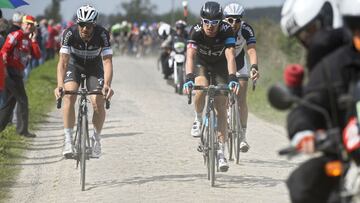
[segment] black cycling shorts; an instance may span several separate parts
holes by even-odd
[[[195,70],[196,76],[205,76],[209,83],[210,84],[216,85],[227,84],[228,82],[228,75],[227,62],[226,60],[222,60],[214,63],[209,63],[198,57],[196,57],[195,62],[196,72]]]
[[[66,73],[65,80],[64,78],[64,83],[71,82],[69,81],[74,81],[78,84],[80,85],[81,79],[81,74],[85,74],[86,76],[86,84],[87,90],[92,91],[98,89],[102,89],[104,82],[104,73],[102,63],[97,64],[86,68],[74,63],[70,60]]]

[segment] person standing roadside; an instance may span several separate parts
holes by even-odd
[[[5,73],[7,76],[5,80],[5,90],[7,94],[6,100],[4,104],[0,109],[0,132],[6,128],[15,106],[16,102],[18,103],[17,114],[17,133],[26,137],[36,137],[36,135],[28,131],[28,100],[25,89],[23,79],[23,73],[25,66],[29,61],[30,56],[39,59],[41,56],[40,48],[36,40],[35,17],[29,15],[25,15],[22,20],[21,29],[10,33],[7,37],[4,45],[1,50],[1,54],[3,62],[6,68]]]

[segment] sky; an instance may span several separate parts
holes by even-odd
[[[94,6],[100,13],[108,14],[121,12],[120,7],[121,2],[128,2],[131,0],[63,0],[61,7],[61,14],[65,20],[70,20],[72,16],[76,13],[76,9],[82,5],[86,4],[90,4]],[[51,3],[51,0],[24,0],[31,5],[20,7],[14,10],[10,9],[2,9],[5,18],[10,19],[14,11],[19,11],[36,16],[43,14],[44,9]],[[182,8],[182,0],[149,0],[158,7],[155,13],[161,14],[170,11],[174,4],[174,8]],[[241,0],[240,3],[246,8],[262,7],[271,6],[279,6],[283,4],[284,0]],[[197,13],[199,12],[201,7],[207,0],[188,0],[188,7],[192,12]],[[230,2],[234,2],[234,0],[220,0],[216,2],[218,2],[223,6]]]

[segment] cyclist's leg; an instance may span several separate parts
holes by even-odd
[[[248,151],[250,147],[246,141],[246,132],[248,116],[247,95],[248,84],[249,74],[246,62],[244,57],[244,62],[238,65],[242,67],[238,67],[237,75],[239,79],[240,89],[238,100],[238,104],[240,108],[240,119],[242,130],[242,136],[240,146],[240,148],[242,152],[246,152]]]
[[[73,128],[75,123],[75,111],[74,107],[76,100],[77,95],[64,95],[63,100],[63,114],[64,128]],[[80,82],[80,73],[74,66],[69,64],[65,79],[64,80],[64,89],[67,91],[74,91],[78,90]]]
[[[92,145],[92,157],[99,158],[101,154],[100,134],[105,120],[105,114],[106,116],[104,105],[104,99],[102,95],[91,95],[90,98],[92,104],[93,110],[93,114],[92,121],[94,128],[93,133],[91,137]],[[102,67],[100,70],[97,66],[97,70],[87,76],[87,89],[90,90],[95,90],[99,89],[101,90],[103,86],[103,71]]]
[[[105,120],[105,116],[106,114],[104,106],[104,97],[101,95],[91,95],[90,98],[93,109],[93,116],[92,120],[95,130],[98,134],[100,134]],[[101,77],[89,76],[87,79],[87,85],[89,90],[93,90],[100,89],[101,91],[103,84],[103,78]]]
[[[217,114],[217,126],[218,132],[219,148],[217,153],[220,171],[225,172],[228,170],[229,166],[226,159],[224,155],[224,151],[226,138],[227,120],[227,97],[223,95],[220,95],[215,97],[215,107]],[[212,75],[215,81],[216,86],[217,85],[223,85],[228,83],[228,76],[227,65],[226,61],[222,61],[212,66],[215,67],[212,72]]]
[[[64,95],[63,100],[63,115],[65,143],[63,153],[63,155],[71,154],[73,152],[72,143],[73,130],[75,123],[75,110],[74,106],[76,101],[76,95]],[[73,65],[74,64],[69,64],[68,68],[64,82],[64,89],[68,91],[75,91],[78,89],[80,81],[80,75],[78,71]]]
[[[208,75],[206,71],[208,70],[204,67],[205,66],[199,65],[197,68],[197,76],[195,79],[195,85],[204,86],[208,86],[209,84]],[[200,115],[202,114],[205,103],[205,93],[201,91],[195,91],[195,98],[194,100],[195,112]]]
[[[191,131],[191,135],[194,137],[200,137],[201,135],[202,114],[205,103],[205,97],[206,95],[201,91],[196,91],[195,94],[194,102],[195,112],[195,117]],[[204,66],[200,66],[196,68],[197,73],[197,77],[195,79],[195,85],[208,86],[208,81],[207,76],[206,69]]]

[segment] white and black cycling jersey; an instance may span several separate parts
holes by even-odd
[[[235,45],[236,57],[237,69],[239,70],[243,68],[246,64],[245,49],[245,45],[255,44],[256,42],[255,32],[254,31],[250,25],[243,21],[241,24],[239,31],[236,34],[235,32],[236,41]]]
[[[107,30],[101,26],[97,25],[94,28],[93,35],[91,39],[86,43],[81,39],[79,31],[77,25],[74,25],[64,31],[62,36],[60,53],[69,54],[72,62],[83,67],[93,66],[97,66],[97,64],[101,64],[102,56],[111,55],[113,54],[111,47],[109,34]]]

